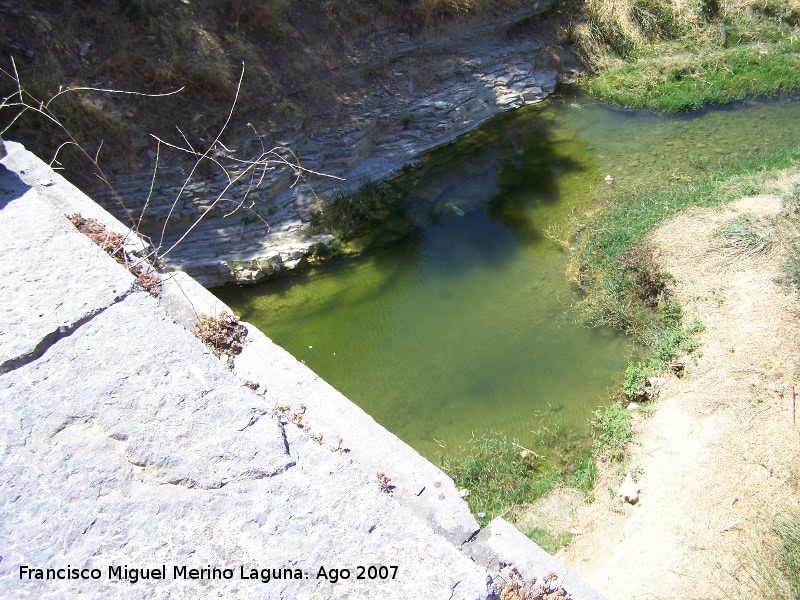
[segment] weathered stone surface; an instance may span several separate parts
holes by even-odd
[[[0,252],[0,367],[1,374],[36,357],[57,338],[68,333],[81,323],[110,306],[132,291],[135,279],[86,237],[78,232],[52,205],[40,198],[37,191],[21,181],[17,175],[0,164],[0,238],[3,242]]]
[[[14,422],[20,434],[30,438],[25,451],[35,453],[71,427],[95,429],[118,441],[129,463],[140,467],[142,477],[155,483],[169,483],[204,488],[217,488],[237,480],[270,476],[290,466],[282,431],[269,404],[250,393],[184,330],[175,324],[146,293],[138,291],[82,325],[78,331],[49,349],[39,360],[0,377],[0,395],[10,411],[13,406],[23,407]]]
[[[225,304],[210,293],[194,279],[182,272],[176,271],[161,275],[161,293],[159,297],[159,303],[175,321],[190,331],[200,315],[204,314],[216,317],[223,311],[233,312]]]
[[[337,597],[359,588],[358,598],[412,598],[421,580],[434,595],[448,595],[455,585],[455,597],[476,599],[483,589],[483,572],[342,457],[294,433],[291,457],[270,402],[246,389],[187,333],[172,322],[145,293],[136,293],[91,319],[69,337],[59,341],[37,360],[0,377],[0,445],[4,448],[0,492],[0,545],[3,549],[2,597],[71,597],[84,594],[96,597],[159,597],[222,596],[294,598],[304,592],[314,597]],[[76,566],[102,569],[101,580],[28,581],[19,579],[19,565],[37,568]],[[133,584],[108,578],[109,565],[151,568],[167,565],[167,579]],[[172,578],[174,565],[198,568],[210,566],[235,570],[233,580],[186,581]],[[303,579],[265,583],[240,578],[240,568],[301,568]],[[393,563],[399,566],[396,580],[356,582],[356,566]],[[320,568],[351,568],[352,580],[334,584],[315,577]]]
[[[182,269],[207,286],[234,281],[253,282],[275,272],[300,264],[299,256],[309,253],[315,241],[306,238],[310,214],[319,199],[341,189],[354,189],[367,180],[384,180],[399,175],[405,167],[415,164],[424,153],[450,143],[500,112],[538,101],[554,91],[559,60],[544,56],[532,30],[524,26],[508,36],[509,28],[548,8],[551,2],[542,2],[445,36],[432,41],[411,38],[408,34],[381,33],[375,54],[367,60],[378,66],[366,80],[361,68],[333,74],[341,101],[334,109],[314,116],[313,124],[292,123],[229,146],[239,160],[261,159],[261,148],[279,148],[265,171],[259,171],[257,186],[247,173],[229,188],[227,178],[205,179],[196,176],[184,185],[189,169],[176,166],[159,169],[154,195],[149,194],[152,178],[145,172],[114,180],[115,189],[135,219],[149,198],[142,226],[166,255],[165,262],[168,270]],[[102,190],[104,204],[127,222],[117,198]],[[243,162],[229,163],[232,178],[242,176]],[[202,214],[203,219],[186,238],[181,237]],[[222,193],[225,199],[209,212],[205,212]],[[225,163],[228,152],[219,151],[213,157]],[[160,239],[166,221],[166,237]],[[313,93],[312,82],[306,92]]]
[[[247,343],[243,351],[235,360],[235,372],[241,379],[259,384],[266,391],[264,397],[278,405],[286,404],[296,411],[302,403],[306,408],[301,425],[310,427],[309,436],[323,434],[322,445],[327,448],[336,448],[340,437],[346,455],[357,468],[373,479],[378,471],[384,472],[391,480],[395,499],[425,521],[438,533],[444,536],[455,545],[460,545],[473,536],[480,528],[460,495],[451,478],[394,435],[386,430],[371,417],[283,349],[277,346],[252,325],[245,323],[249,331]]]
[[[525,580],[535,577],[539,579],[551,572],[558,574],[558,583],[577,600],[605,600],[596,591],[519,531],[499,516],[479,533],[473,541],[464,548],[464,552],[478,564],[487,566],[491,574],[495,575],[510,568],[516,568],[523,576]]]
[[[8,155],[2,161],[7,168],[16,173],[23,182],[36,190],[41,199],[51,204],[57,212],[66,215],[78,213],[84,217],[94,219],[122,236],[125,241],[125,249],[131,255],[142,255],[147,249],[147,245],[130,229],[59,174],[53,171],[49,165],[28,151],[20,143],[5,141]]]

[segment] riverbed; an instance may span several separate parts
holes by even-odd
[[[572,307],[575,298],[566,276],[567,257],[556,239],[616,189],[683,182],[725,163],[795,143],[800,137],[800,101],[786,99],[755,101],[678,116],[620,110],[595,101],[578,90],[566,88],[544,102],[499,117],[450,146],[433,153],[398,181],[412,220],[392,226],[359,256],[334,260],[274,278],[256,286],[216,288],[213,292],[370,414],[376,420],[431,460],[490,430],[539,448],[557,440],[587,438],[592,410],[607,400],[609,387],[617,384],[634,348],[630,340],[615,332],[582,327]]]

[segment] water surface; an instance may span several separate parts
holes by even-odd
[[[607,398],[607,388],[618,381],[632,349],[630,341],[614,332],[584,328],[575,322],[564,252],[546,233],[597,207],[598,199],[608,193],[607,174],[617,186],[678,182],[710,170],[719,162],[800,142],[800,102],[784,100],[756,101],[675,117],[615,109],[569,90],[544,102],[495,119],[460,141],[425,158],[424,165],[402,177],[401,184],[415,218],[411,233],[398,242],[371,248],[358,257],[334,261],[252,286],[219,288],[213,291],[245,320],[250,321],[365,410],[379,422],[430,459],[464,444],[471,437],[492,429],[534,446],[545,432],[559,432],[573,438],[587,435],[590,412]]]

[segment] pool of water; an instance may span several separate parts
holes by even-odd
[[[633,349],[629,340],[614,332],[581,327],[570,308],[574,298],[565,274],[566,254],[546,233],[595,208],[599,199],[611,189],[604,177],[613,177],[615,187],[678,181],[703,173],[718,162],[800,142],[800,102],[789,100],[753,101],[678,117],[619,110],[594,101],[577,90],[565,90],[543,103],[497,118],[456,143],[427,156],[422,165],[399,180],[414,219],[411,233],[396,243],[366,249],[365,253],[278,277],[256,286],[215,288],[215,294],[374,417],[380,423],[430,459],[457,449],[473,436],[491,430],[519,438],[521,445],[532,444],[551,433],[572,438],[586,436],[591,412],[607,398],[607,388],[617,382]]]

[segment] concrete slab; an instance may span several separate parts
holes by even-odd
[[[54,171],[49,165],[25,149],[23,145],[15,142],[5,141],[4,146],[7,155],[2,158],[2,163],[11,171],[16,173],[24,183],[36,190],[44,201],[48,202],[59,212],[64,215],[79,213],[84,217],[95,219],[111,230],[125,238],[125,249],[132,255],[140,255],[147,251],[147,244],[125,224],[121,222],[62,176]],[[131,225],[136,221],[132,219]]]
[[[37,357],[57,339],[129,294],[134,289],[135,279],[86,237],[80,233],[50,204],[40,198],[38,192],[21,181],[17,175],[0,164],[0,237],[3,241],[0,251],[0,374]]]
[[[26,445],[27,452],[35,452],[39,444],[46,446],[64,430],[74,426],[98,428],[120,444],[128,461],[142,469],[142,476],[154,482],[205,488],[218,488],[237,480],[271,476],[286,469],[292,463],[273,406],[250,392],[191,335],[173,322],[145,292],[137,292],[93,318],[70,337],[60,341],[35,362],[0,376],[0,401],[6,410],[17,414],[13,422],[30,440]]]
[[[210,293],[193,278],[180,271],[175,271],[161,274],[161,291],[159,302],[175,321],[190,331],[200,315],[204,314],[216,317],[223,311],[232,312],[229,307]]]

